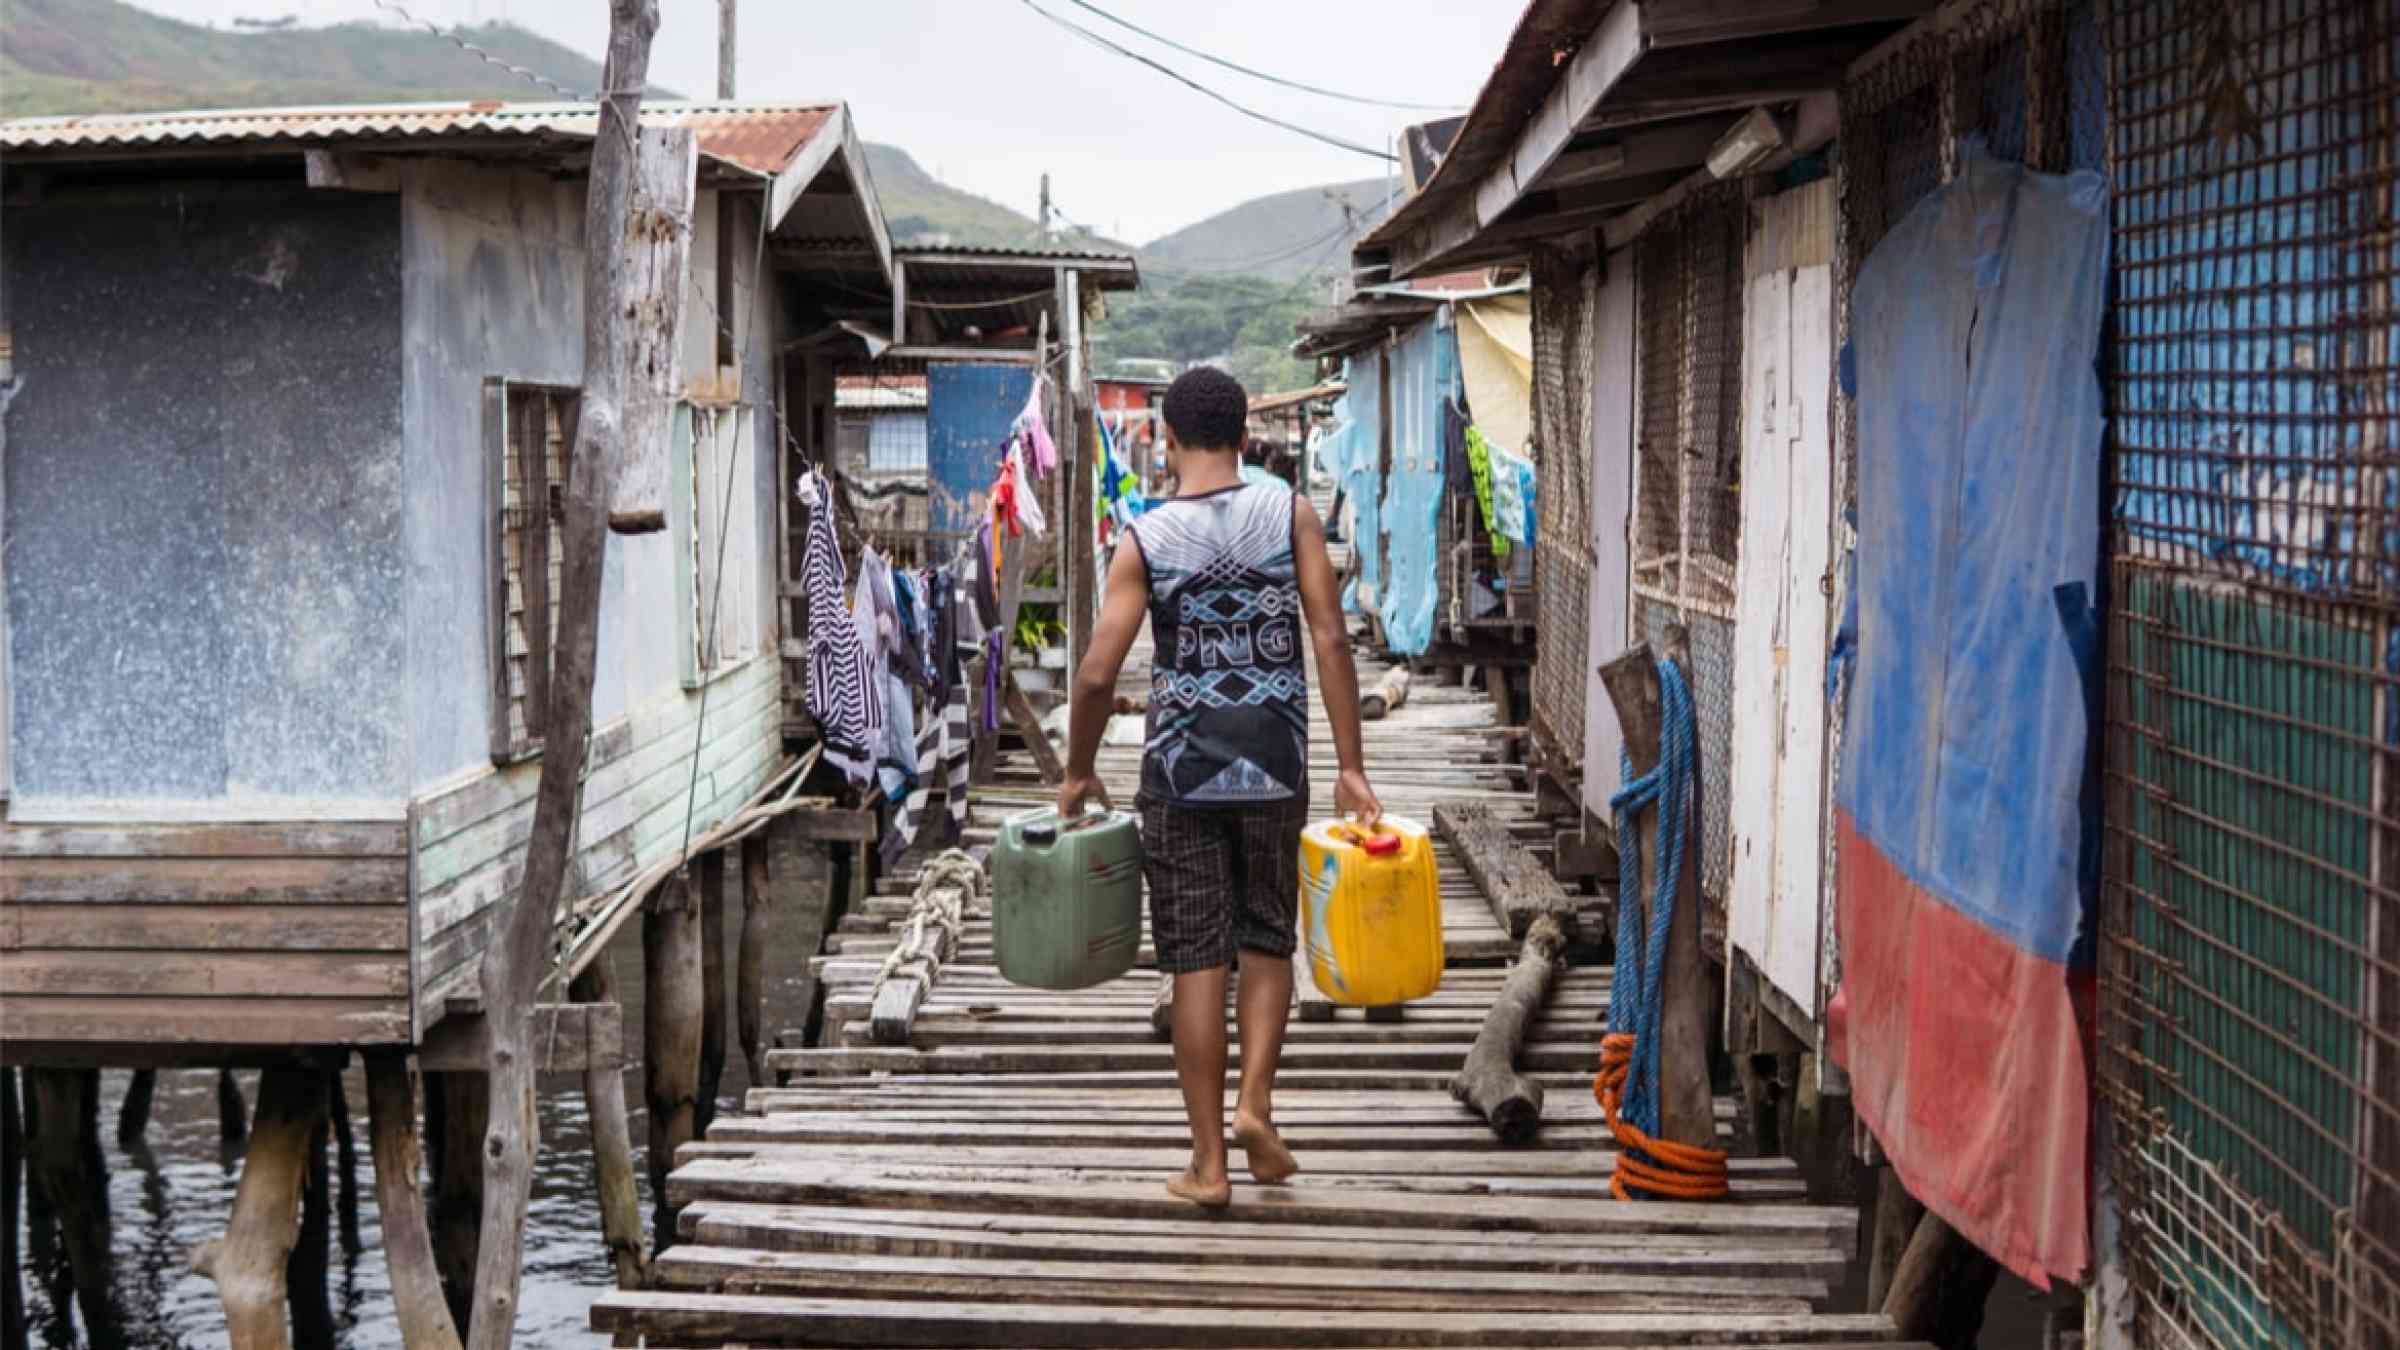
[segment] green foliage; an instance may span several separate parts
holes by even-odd
[[[1297,320],[1312,308],[1314,289],[1257,276],[1197,274],[1146,279],[1142,291],[1111,299],[1109,319],[1093,329],[1094,360],[1103,373],[1121,358],[1158,357],[1183,368],[1206,362],[1222,363],[1253,395],[1305,385],[1312,378],[1307,364],[1288,356]]]
[[[1028,602],[1021,605],[1013,637],[1014,644],[1019,650],[1036,651],[1064,640],[1067,632],[1057,617],[1056,606],[1048,604]]]

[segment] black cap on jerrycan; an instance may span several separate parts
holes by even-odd
[[[1029,846],[1046,848],[1056,844],[1059,832],[1055,820],[1046,820],[1027,824],[1022,828],[1020,836],[1023,842]]]

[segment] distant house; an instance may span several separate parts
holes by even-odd
[[[569,471],[583,355],[584,173],[597,118],[591,106],[482,104],[31,119],[0,123],[8,221],[0,325],[21,386],[7,413],[0,633],[0,793],[0,1036],[19,1063],[133,1046],[205,1064],[238,1047],[414,1044],[463,991],[518,881],[541,755],[561,539],[553,502]],[[752,793],[781,759],[778,559],[791,473],[826,439],[816,370],[858,339],[799,340],[832,287],[888,294],[892,251],[842,105],[646,105],[644,122],[691,127],[700,152],[667,531],[609,538],[592,748],[577,835],[580,886],[595,890],[676,849]]]

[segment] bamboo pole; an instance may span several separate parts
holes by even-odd
[[[365,1056],[370,1140],[384,1249],[394,1301],[394,1319],[409,1350],[460,1350],[461,1344],[435,1263],[420,1177],[421,1165],[415,1093],[405,1052],[375,1051]]]

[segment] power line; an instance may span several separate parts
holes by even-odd
[[[1091,30],[1044,9],[1033,0],[1019,0],[1028,8],[1051,22],[1077,34],[1096,45],[1148,67],[1246,116],[1334,147],[1389,163],[1396,159],[1392,154],[1353,142],[1252,109],[1141,53],[1133,51]]]
[[[1338,92],[1268,74],[1188,46],[1131,22],[1085,0],[1068,0],[1075,6],[1172,49],[1244,75],[1270,83],[1323,97],[1371,106],[1405,110],[1446,112],[1459,110],[1452,106],[1387,100]]]

